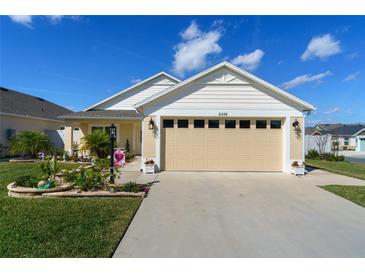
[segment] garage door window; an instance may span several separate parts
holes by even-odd
[[[225,128],[236,128],[236,120],[225,120]]]
[[[240,128],[250,128],[250,120],[240,120]]]
[[[188,128],[188,120],[186,119],[182,120],[178,120],[178,128]]]
[[[280,129],[281,127],[281,121],[279,120],[271,120],[270,123],[270,128],[273,129]]]
[[[203,120],[194,120],[194,128],[204,128],[205,126],[205,121]]]
[[[267,128],[267,121],[265,120],[256,120],[256,128],[260,129],[264,129]]]
[[[219,128],[219,120],[209,120],[208,125],[209,128]]]
[[[166,128],[173,128],[174,126],[174,120],[172,119],[165,119],[167,120],[163,120],[163,127]]]

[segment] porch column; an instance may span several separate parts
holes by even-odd
[[[65,151],[69,152],[70,154],[72,153],[73,135],[73,127],[71,126],[66,126],[64,132],[64,147]]]

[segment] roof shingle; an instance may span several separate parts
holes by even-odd
[[[46,119],[59,119],[58,116],[73,112],[68,109],[53,103],[41,98],[29,95],[2,87],[0,87],[0,113],[4,113],[8,114],[28,116]]]
[[[65,115],[60,116],[61,119],[115,119],[142,119],[143,115],[134,110],[87,110],[89,111],[84,111],[76,112]]]

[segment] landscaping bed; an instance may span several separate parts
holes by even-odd
[[[17,177],[30,175],[36,177],[43,173],[39,162],[31,163],[19,163],[1,162],[0,167],[0,257],[111,257],[118,244],[142,201],[141,197],[134,197],[102,198],[92,197],[85,199],[52,198],[46,199],[16,199],[7,196],[7,185],[15,181]],[[60,163],[61,168],[68,170],[78,168],[79,164]]]

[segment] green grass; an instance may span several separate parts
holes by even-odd
[[[17,177],[23,175],[32,175],[36,176],[40,174],[40,168],[38,163],[12,163],[2,162],[0,166],[0,257],[110,257],[113,253],[139,206],[141,202],[141,198],[32,198],[12,198],[7,196],[6,186]],[[62,164],[62,168],[74,168],[75,164]]]
[[[339,162],[335,162],[320,160],[312,160],[306,159],[306,164],[313,167],[318,168],[335,173],[352,177],[365,180],[365,165],[363,164],[359,164],[345,161]]]
[[[365,207],[365,186],[356,186],[336,185],[329,185],[325,186],[320,187],[335,194],[353,202],[363,207]]]

